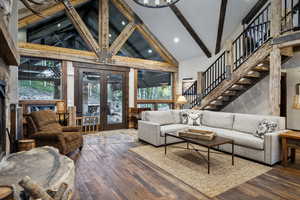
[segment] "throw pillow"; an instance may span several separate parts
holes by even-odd
[[[265,120],[260,121],[257,127],[257,129],[255,133],[254,132],[254,136],[258,137],[263,139],[265,134],[268,133],[274,132],[276,129],[278,125],[275,122],[264,119]]]
[[[201,114],[193,112],[190,112],[188,115],[188,125],[195,126],[200,126],[201,124]]]
[[[181,113],[181,123],[184,124],[188,124],[188,112],[184,111],[182,112]]]

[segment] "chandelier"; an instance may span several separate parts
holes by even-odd
[[[161,8],[170,6],[177,3],[180,0],[134,0],[136,3],[142,6],[150,8]]]

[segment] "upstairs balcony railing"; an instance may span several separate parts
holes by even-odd
[[[216,60],[203,74],[203,90],[202,97],[204,97],[206,96],[216,88],[226,77],[226,54],[227,52],[226,51],[222,53]]]
[[[268,4],[249,24],[245,30],[233,41],[233,70],[237,69],[258,49],[267,41],[269,40],[270,36],[270,4]]]
[[[281,26],[282,32],[295,31],[300,30],[300,12],[299,14],[300,9],[300,5],[299,0],[283,0],[283,15],[281,23]]]

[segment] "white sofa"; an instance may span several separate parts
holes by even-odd
[[[279,133],[286,132],[285,127],[285,118],[281,117],[256,115],[230,113],[206,111],[197,110],[201,115],[201,126],[193,126],[182,124],[181,113],[184,111],[178,110],[171,110],[169,111],[147,111],[142,113],[142,119],[138,123],[138,135],[139,139],[155,146],[159,146],[164,145],[165,133],[177,133],[177,131],[189,128],[213,131],[219,136],[227,138],[233,139],[235,143],[235,154],[244,157],[270,165],[272,165],[280,161],[280,140]],[[265,119],[270,120],[277,123],[277,130],[274,132],[266,134],[263,139],[254,136],[258,123]],[[231,144],[220,145],[219,149],[226,152],[231,152]],[[168,144],[180,142],[179,138],[167,137],[167,142]]]

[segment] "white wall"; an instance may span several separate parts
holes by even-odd
[[[287,127],[289,129],[293,129],[300,130],[300,125],[299,121],[300,117],[300,110],[296,110],[292,108],[293,100],[294,95],[296,94],[296,90],[295,87],[297,83],[300,83],[300,53],[296,53],[294,57],[289,60],[288,62],[283,65],[283,68],[286,69],[287,77]]]
[[[67,104],[68,108],[70,106],[74,106],[74,90],[75,86],[74,77],[75,73],[74,75],[74,70],[73,63],[69,61],[67,63]]]

